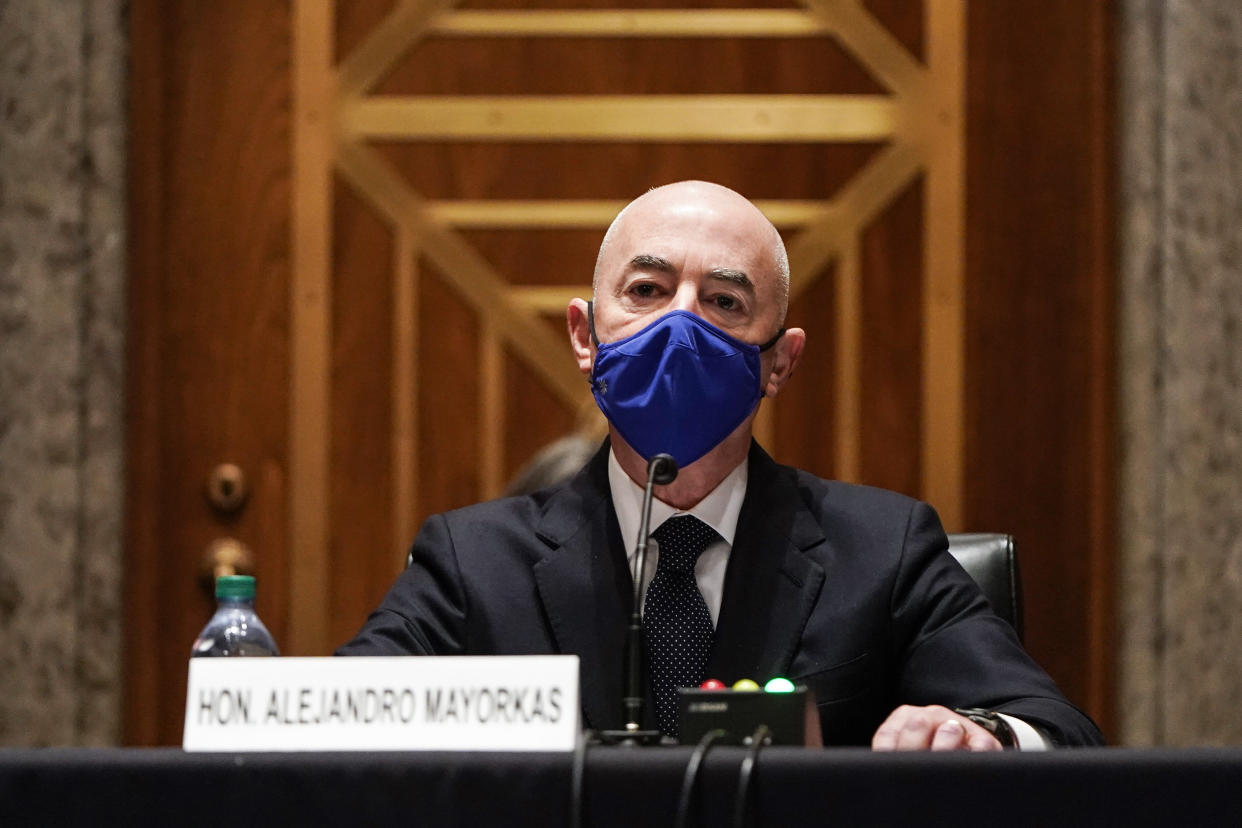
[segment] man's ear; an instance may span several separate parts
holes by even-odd
[[[585,375],[589,375],[593,366],[594,348],[592,341],[586,300],[575,298],[568,304],[566,315],[568,332],[571,344],[580,372]]]
[[[764,388],[764,396],[775,397],[788,379],[791,377],[805,345],[806,336],[804,330],[799,328],[789,328],[772,348],[771,365]]]

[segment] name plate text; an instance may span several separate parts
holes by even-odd
[[[342,751],[423,750],[572,751],[579,731],[578,664],[577,656],[496,656],[472,657],[190,658],[183,744],[185,751]]]

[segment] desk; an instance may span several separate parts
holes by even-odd
[[[567,826],[572,758],[566,754],[186,754],[176,749],[24,749],[0,751],[0,825],[273,825],[310,824],[455,826],[500,825]],[[1043,754],[963,755],[875,754],[862,750],[814,750],[770,748],[761,753],[755,777],[757,826],[934,824],[1027,826],[1108,825],[1235,825],[1242,816],[1242,750],[1157,750],[1090,749]],[[669,825],[690,748],[593,748],[586,760],[587,812],[593,826]],[[708,825],[728,826],[742,748],[722,747],[707,756],[703,778]]]

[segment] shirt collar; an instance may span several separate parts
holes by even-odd
[[[731,546],[733,542],[741,506],[746,493],[748,478],[748,462],[744,459],[713,490],[691,509],[680,511],[656,498],[652,500],[650,530],[654,531],[671,516],[690,513],[709,525]],[[612,499],[627,556],[632,556],[641,520],[642,502],[644,489],[633,481],[621,467],[614,453],[610,448],[608,470]]]

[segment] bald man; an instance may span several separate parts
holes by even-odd
[[[896,493],[821,479],[775,462],[752,440],[753,422],[762,398],[776,396],[791,376],[807,341],[803,329],[782,327],[788,303],[789,269],[783,242],[772,224],[744,197],[715,183],[688,181],[653,189],[624,208],[606,233],[596,262],[592,302],[574,298],[566,312],[572,352],[609,424],[609,436],[593,459],[570,481],[532,494],[485,503],[429,518],[414,542],[411,565],[341,655],[574,653],[580,657],[582,714],[587,727],[610,730],[622,726],[622,654],[633,579],[629,545],[637,535],[647,462],[655,453],[670,453],[681,469],[672,484],[656,488],[647,576],[646,648],[657,709],[673,684],[787,676],[810,687],[817,700],[825,745],[871,745],[874,749],[998,750],[1003,739],[1027,747],[1100,744],[1100,732],[1026,655],[1009,626],[992,613],[977,587],[948,554],[945,535],[931,507]],[[669,593],[678,595],[672,615],[698,650],[664,650],[657,631],[668,624]],[[664,528],[693,526],[696,543],[680,581],[672,570],[685,531],[660,532]],[[660,543],[668,543],[668,575],[659,568]]]

